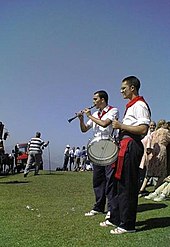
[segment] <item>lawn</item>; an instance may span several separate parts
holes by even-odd
[[[51,247],[55,246],[62,247],[77,247],[81,246],[92,247],[118,247],[149,247],[156,246],[163,247],[168,247],[170,244],[170,202],[169,200],[158,203],[141,198],[139,200],[137,219],[137,233],[114,236],[109,233],[111,228],[103,228],[98,225],[104,219],[104,215],[100,215],[93,217],[85,217],[84,214],[86,211],[90,210],[94,202],[94,195],[92,189],[92,172],[55,172],[41,171],[39,176],[34,176],[31,172],[26,179],[22,173],[5,177],[0,176],[0,195],[1,199],[0,208],[1,219],[0,228],[0,247]]]

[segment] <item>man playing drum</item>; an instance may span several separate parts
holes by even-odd
[[[77,114],[80,121],[80,128],[82,132],[86,132],[93,127],[94,137],[106,138],[113,134],[112,120],[118,119],[118,109],[114,107],[108,105],[108,95],[106,91],[101,90],[94,93],[93,98],[93,102],[97,110],[92,115],[89,108],[85,108],[85,109]],[[111,165],[104,166],[93,164],[93,186],[95,197],[95,203],[92,210],[89,212],[85,213],[85,216],[93,216],[99,213],[105,213],[106,196],[108,200],[107,211],[110,212],[110,203],[113,195],[113,191],[114,187],[113,184],[114,176],[113,174],[114,170]],[[86,124],[84,121],[84,112],[89,119]]]
[[[141,140],[147,133],[150,121],[150,115],[151,115],[149,107],[145,101],[143,97],[139,96],[138,93],[140,87],[140,83],[139,79],[134,76],[130,76],[122,80],[121,91],[122,95],[124,99],[129,99],[124,116],[122,123],[117,120],[113,120],[112,127],[120,130],[120,147],[118,155],[118,159],[115,165],[116,165],[115,173],[116,183],[117,186],[113,187],[118,190],[115,191],[115,195],[111,204],[111,216],[109,220],[110,223],[114,224],[117,227],[109,232],[112,234],[119,234],[126,233],[135,232],[136,215],[137,211],[138,197],[138,183],[139,167],[143,153],[144,149]],[[100,226],[106,226],[103,221]]]

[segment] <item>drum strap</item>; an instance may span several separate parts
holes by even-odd
[[[132,140],[134,140],[130,137],[129,137],[127,138],[126,138],[120,141],[120,148],[118,153],[118,157],[117,161],[111,166],[114,168],[116,167],[115,178],[119,180],[121,179],[121,177],[123,166],[125,151],[126,153],[128,143]]]

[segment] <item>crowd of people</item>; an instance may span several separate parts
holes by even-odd
[[[86,146],[83,146],[81,150],[80,147],[72,147],[71,149],[70,145],[66,145],[66,147],[64,151],[64,161],[62,170],[65,171],[73,171],[77,172],[81,171],[92,170],[92,166],[89,160],[88,159],[87,150]]]
[[[170,122],[162,119],[157,122],[157,124],[153,121],[151,121],[147,135],[143,138],[144,152],[140,165],[141,181],[142,181],[141,186],[139,192],[139,197],[145,196],[145,199],[150,199],[154,198],[154,196],[160,194],[158,193],[163,187],[164,181],[169,181],[170,169]],[[153,183],[155,192],[148,195],[150,193],[145,189],[151,182]],[[169,194],[170,189],[167,189],[164,197],[162,196],[158,199],[155,200],[164,200]]]

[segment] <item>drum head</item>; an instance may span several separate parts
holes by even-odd
[[[89,143],[87,150],[88,156],[90,161],[95,164],[97,165],[104,166],[112,164],[117,160],[118,148],[117,146],[112,140],[108,139],[102,139],[97,141]]]

